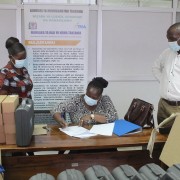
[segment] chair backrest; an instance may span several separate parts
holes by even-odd
[[[84,176],[81,172],[81,171],[74,169],[66,169],[66,170],[58,174],[57,179],[58,180],[85,180]]]
[[[39,173],[37,174],[32,176],[29,180],[55,180],[55,179],[52,175],[44,173]]]

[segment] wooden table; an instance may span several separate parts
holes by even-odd
[[[50,126],[51,128],[47,135],[43,135],[33,136],[30,146],[26,147],[18,147],[15,145],[0,145],[1,152],[5,155],[2,158],[2,163],[6,170],[5,175],[5,180],[12,180],[16,179],[21,180],[25,180],[37,173],[41,173],[45,172],[51,174],[56,178],[59,173],[66,169],[75,168],[83,172],[89,167],[96,164],[100,164],[107,167],[110,171],[116,167],[121,164],[127,164],[131,165],[137,169],[146,164],[152,162],[160,164],[159,158],[163,145],[167,138],[167,135],[158,134],[156,140],[155,147],[152,160],[149,156],[149,152],[145,149],[149,140],[151,129],[146,129],[142,132],[136,134],[119,137],[115,135],[109,137],[107,136],[102,136],[98,135],[87,139],[82,139],[71,137],[59,131],[58,126]],[[78,150],[78,153],[47,155],[25,156],[7,156],[7,154],[15,152],[45,151],[50,151],[54,150],[62,151],[67,150]],[[142,150],[124,151],[113,151],[112,148],[133,147],[142,146]],[[85,150],[91,150],[91,152],[85,152]]]

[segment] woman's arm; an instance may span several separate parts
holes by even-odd
[[[99,117],[100,117],[101,114],[101,117],[102,118],[102,116],[104,116],[106,120],[107,123],[112,122],[117,119],[118,119],[118,116],[117,111],[114,106],[112,101],[108,95],[104,95],[102,98],[101,103],[101,109],[100,109],[98,114],[94,116]],[[102,119],[98,119],[101,121]]]
[[[61,113],[57,112],[53,115],[53,117],[56,121],[62,128],[67,127],[68,124],[65,122],[64,118],[61,117]]]
[[[66,113],[64,112],[70,113],[76,110],[75,103],[76,105],[75,100],[76,102],[76,97],[75,97],[71,98],[71,99],[64,102],[62,102],[54,106],[54,108],[50,111],[54,119],[63,127],[67,126],[67,124],[65,120],[62,116],[62,114]]]
[[[89,115],[84,115],[84,116],[80,118],[80,125],[82,126],[83,124],[87,124],[91,123],[89,124],[93,123],[91,124],[96,123],[107,123],[107,121],[105,115],[103,115],[95,113],[96,114],[90,114],[92,115],[87,114]]]
[[[5,90],[0,89],[0,95],[8,95],[8,92]]]
[[[5,89],[4,82],[6,75],[2,73],[1,72],[0,70],[0,95],[8,95],[8,91]],[[8,85],[8,82],[7,83]]]

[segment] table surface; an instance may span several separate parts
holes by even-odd
[[[113,134],[112,136],[106,136],[98,135],[93,137],[82,139],[69,136],[60,131],[57,125],[49,125],[49,126],[51,130],[47,132],[47,135],[40,135],[32,136],[31,144],[27,147],[19,147],[15,145],[0,145],[0,148],[2,152],[24,152],[28,150],[29,151],[39,151],[60,150],[75,150],[96,149],[104,149],[121,147],[140,146],[147,145],[148,142],[151,134],[152,129],[143,129],[143,131],[139,133],[127,135],[119,137],[119,136]],[[160,143],[164,143],[166,140],[168,135],[164,135],[157,133],[156,141],[155,142],[156,144]]]
[[[0,145],[1,151],[5,153],[20,152],[40,151],[44,151],[59,150],[61,153],[61,150],[88,150],[88,153],[78,151],[78,153],[47,155],[23,156],[2,156],[2,163],[5,169],[5,179],[16,179],[21,180],[28,179],[35,174],[45,172],[54,176],[55,178],[61,172],[67,169],[75,168],[83,172],[88,168],[94,165],[99,164],[106,167],[111,171],[116,167],[122,164],[128,164],[132,166],[137,169],[148,163],[155,163],[160,165],[159,157],[162,147],[161,147],[167,139],[167,135],[157,134],[156,143],[156,147],[154,150],[154,154],[153,158],[149,158],[149,153],[146,148],[142,148],[142,150],[126,151],[112,151],[108,148],[126,147],[135,146],[147,146],[152,129],[145,129],[140,133],[128,135],[120,137],[115,135],[109,136],[102,136],[100,135],[84,139],[82,139],[71,137],[59,131],[58,126],[50,126],[51,130],[45,135],[39,135],[33,136],[30,146],[26,147],[18,147],[15,145]],[[95,149],[91,152],[89,152],[90,149]]]

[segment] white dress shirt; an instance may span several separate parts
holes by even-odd
[[[157,60],[154,63],[152,70],[155,77],[160,83],[160,96],[165,99],[172,101],[180,101],[180,55],[168,48],[169,49],[164,50]]]

